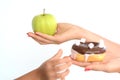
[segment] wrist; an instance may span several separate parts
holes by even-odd
[[[40,69],[38,69],[40,68],[36,69],[36,76],[37,80],[42,80],[42,75]]]
[[[82,28],[80,28],[78,32],[78,38],[77,36],[78,39],[83,38],[84,38],[88,41],[100,42],[98,41],[103,38],[100,37],[100,36],[94,33]]]
[[[39,69],[36,69],[32,71],[28,73],[27,73],[20,77],[14,80],[41,80]]]

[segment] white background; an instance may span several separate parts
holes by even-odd
[[[72,23],[76,25],[78,25],[92,31],[98,34],[118,43],[120,43],[120,38],[119,33],[120,35],[119,29],[118,29],[120,25],[120,4],[119,0],[0,0],[0,80],[11,80],[16,78],[40,66],[41,62],[42,63],[51,57],[57,52],[59,48],[62,48],[64,53],[63,52],[63,56],[71,54],[70,53],[71,45],[75,42],[73,41],[69,41],[64,43],[60,45],[40,45],[36,42],[26,35],[26,33],[32,31],[31,21],[32,21],[33,16],[42,13],[43,8],[46,8],[46,12],[49,13],[53,14],[56,18],[58,22],[65,22]],[[92,71],[84,72],[84,69],[80,67],[73,65],[70,68],[71,72],[70,73],[66,78],[66,80],[119,80],[120,78],[120,74],[116,73],[109,73]]]

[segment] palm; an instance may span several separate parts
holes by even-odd
[[[75,36],[78,29],[78,27],[73,27],[72,25],[68,24],[58,24],[58,28],[56,34],[54,36],[60,43],[64,42],[68,40],[75,39],[76,37],[75,38],[74,34]],[[68,36],[68,34],[69,34],[69,35]]]

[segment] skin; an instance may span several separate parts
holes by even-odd
[[[57,32],[53,35],[55,36],[52,36],[45,34],[37,32],[36,33],[30,32],[27,33],[28,36],[32,38],[37,42],[42,45],[49,44],[59,44],[69,40],[84,38],[88,41],[92,41],[99,42],[100,39],[104,40],[104,41],[106,48],[106,55],[103,61],[104,62],[90,62],[92,63],[84,62],[79,62],[72,60],[72,63],[81,67],[83,67],[87,70],[105,71],[106,72],[120,72],[120,53],[119,55],[120,49],[120,44],[118,44],[107,39],[90,31],[87,30],[79,26],[67,23],[58,23],[57,28]]]
[[[65,76],[67,76],[69,72],[69,68],[71,65],[72,64],[71,61],[70,57],[66,56],[66,57],[61,58],[62,54],[63,53],[61,49],[55,54],[57,55],[55,55],[51,58],[46,61],[38,68],[20,77],[15,80],[57,80],[55,79],[65,80]]]

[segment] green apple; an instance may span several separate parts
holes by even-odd
[[[32,28],[34,32],[39,32],[50,35],[54,35],[55,31],[56,33],[57,23],[55,17],[51,14],[46,14],[45,12],[45,8],[43,11],[43,14],[40,14],[33,17],[32,24]]]

